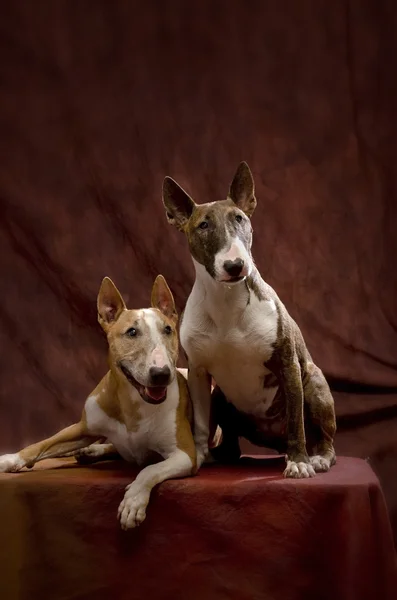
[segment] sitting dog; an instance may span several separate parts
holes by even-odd
[[[31,468],[39,460],[75,454],[81,461],[107,458],[117,453],[126,460],[134,462],[141,466],[146,462],[163,457],[164,461],[144,467],[128,487],[119,508],[118,515],[123,529],[133,528],[143,522],[152,488],[166,479],[188,476],[196,472],[196,452],[191,430],[192,410],[186,380],[176,369],[178,354],[177,315],[173,298],[164,278],[159,275],[155,280],[152,291],[152,309],[128,310],[118,290],[108,277],[103,280],[97,300],[98,319],[107,336],[109,348],[109,363],[110,369],[86,401],[80,422],[65,428],[52,437],[27,447],[14,454],[0,456],[0,472],[16,472],[25,467]],[[109,443],[92,443],[105,440]]]
[[[253,177],[247,164],[242,162],[234,176],[227,199],[198,205],[171,177],[164,178],[163,199],[169,223],[186,234],[196,273],[195,283],[187,302],[180,329],[181,343],[188,359],[188,383],[194,409],[194,427],[198,466],[208,457],[209,421],[213,416],[223,430],[223,455],[232,459],[240,457],[239,436],[245,437],[255,444],[273,448],[286,453],[285,476],[297,478],[314,476],[316,472],[329,470],[335,461],[333,440],[336,429],[333,398],[323,373],[313,362],[300,331],[273,289],[262,280],[251,256],[252,234],[251,217],[256,206]],[[211,377],[215,380],[216,386],[211,396]]]

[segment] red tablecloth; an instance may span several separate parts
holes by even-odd
[[[331,472],[309,480],[285,480],[281,477],[283,462],[278,459],[245,459],[236,467],[207,466],[195,478],[165,482],[153,494],[146,521],[139,529],[123,533],[115,517],[125,485],[131,481],[134,471],[128,464],[116,462],[82,467],[71,461],[45,461],[30,472],[0,475],[0,563],[1,567],[0,596],[2,600],[68,599],[125,600],[157,599],[192,600],[232,599],[245,600],[290,600],[315,598],[319,600],[395,600],[397,596],[396,561],[389,522],[379,483],[368,464],[360,459],[340,458]]]

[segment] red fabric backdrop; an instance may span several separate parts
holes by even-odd
[[[338,452],[369,458],[383,485],[394,528],[397,533],[397,297],[396,172],[397,128],[397,4],[383,0],[309,0],[293,1],[173,0],[70,2],[65,0],[22,2],[1,3],[0,36],[0,245],[1,267],[0,340],[0,450],[9,450],[36,440],[77,419],[84,399],[106,369],[106,346],[96,321],[95,299],[102,276],[112,276],[132,307],[148,305],[151,283],[158,272],[166,276],[181,310],[192,285],[193,270],[183,236],[167,225],[161,204],[161,182],[166,173],[174,177],[200,202],[224,197],[237,164],[243,159],[249,162],[255,177],[259,204],[253,219],[255,233],[254,256],[265,279],[275,288],[302,329],[313,356],[330,379],[335,394],[339,419]]]

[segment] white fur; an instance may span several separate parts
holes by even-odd
[[[158,405],[149,404],[144,402],[136,390],[128,383],[128,391],[131,395],[131,401],[139,402],[139,421],[137,431],[129,431],[125,424],[109,417],[98,404],[96,396],[91,396],[87,399],[85,407],[86,412],[87,426],[91,433],[105,436],[108,441],[112,443],[122,457],[126,460],[141,464],[149,457],[151,452],[156,452],[165,458],[176,450],[176,411],[179,400],[179,389],[176,377],[168,388],[166,401]]]
[[[284,477],[289,478],[309,478],[315,476],[315,472],[313,466],[309,463],[289,461],[288,460],[286,468],[284,472]]]
[[[127,486],[125,496],[119,507],[118,512],[122,528],[126,529],[140,525],[146,516],[146,508],[149,501],[151,491],[154,486],[167,479],[186,476],[191,472],[192,464],[190,457],[184,451],[177,449],[163,463],[150,465],[141,471],[134,482]]]
[[[158,367],[164,367],[166,364],[166,355],[164,352],[163,348],[160,346],[156,346],[152,353],[151,354],[151,359],[153,363],[153,366]]]
[[[132,401],[139,402],[139,419],[137,431],[129,431],[126,425],[108,416],[98,404],[98,397],[94,395],[88,398],[85,406],[87,425],[90,432],[105,436],[125,460],[142,465],[153,451],[166,459],[159,463],[149,465],[140,472],[135,480],[128,486],[124,498],[119,507],[118,514],[122,528],[126,529],[138,526],[146,518],[146,508],[149,501],[152,488],[166,479],[190,475],[193,466],[192,461],[188,455],[177,447],[177,417],[176,413],[179,402],[179,389],[177,377],[168,387],[166,400],[162,404],[152,405],[144,402],[134,388],[128,384],[124,391],[128,390]]]
[[[112,444],[102,443],[94,443],[89,446],[83,448],[79,450],[75,453],[73,453],[75,457],[80,457],[99,458],[107,454],[113,450],[114,452],[114,448]]]
[[[177,369],[182,376],[187,380],[188,376],[188,369],[186,368],[177,368]]]
[[[25,461],[20,457],[19,453],[15,453],[11,454],[7,454],[0,456],[0,472],[16,472],[22,469],[25,465]]]
[[[157,312],[152,309],[144,309],[140,312],[142,313],[142,318],[149,329],[150,333],[148,340],[150,340],[150,348],[148,348],[146,367],[146,371],[148,374],[150,367],[159,367],[161,368],[167,365],[171,370],[171,366],[169,358],[167,354],[167,349],[159,329],[159,325],[162,323]]]
[[[208,451],[207,445],[209,429],[210,397],[210,383],[209,374],[213,377],[228,399],[240,410],[261,417],[270,408],[278,388],[264,388],[264,377],[268,372],[263,364],[272,356],[274,343],[277,337],[278,314],[274,301],[259,301],[252,292],[248,303],[248,291],[244,282],[231,286],[214,281],[202,265],[193,260],[196,270],[196,280],[187,302],[180,332],[181,343],[189,358],[189,387],[195,412],[195,438],[199,466]]]
[[[273,401],[277,388],[263,388],[263,382],[265,375],[270,372],[264,367],[264,362],[271,357],[277,334],[277,310],[273,300],[259,301],[253,293],[250,297],[250,303],[246,306],[248,293],[243,282],[232,288],[222,287],[214,281],[211,291],[196,282],[187,303],[180,332],[181,342],[189,358],[189,362],[196,367],[204,368],[206,372],[211,374],[226,396],[237,408],[259,416],[267,411]]]
[[[324,457],[320,455],[315,455],[310,457],[310,463],[312,466],[315,472],[328,472],[331,467],[331,463],[329,459]]]

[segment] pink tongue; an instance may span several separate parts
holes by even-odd
[[[165,396],[166,392],[166,387],[146,387],[145,390],[147,395],[151,398],[155,400],[159,400],[163,398]]]

